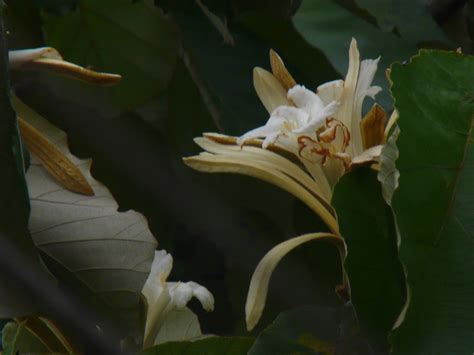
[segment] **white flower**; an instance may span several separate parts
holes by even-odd
[[[340,233],[336,212],[331,204],[332,190],[340,177],[350,169],[363,164],[371,164],[377,161],[390,129],[396,120],[397,115],[392,115],[388,123],[386,114],[380,106],[376,105],[362,118],[363,100],[368,96],[373,98],[381,89],[371,84],[374,77],[379,59],[360,61],[356,42],[353,38],[349,52],[349,67],[345,80],[336,80],[321,85],[313,92],[296,83],[276,52],[270,51],[272,73],[260,68],[254,69],[254,85],[258,96],[270,115],[266,124],[250,131],[238,138],[212,133],[206,133],[194,141],[205,151],[196,156],[185,158],[185,163],[196,170],[212,173],[220,172],[241,174],[255,177],[288,191],[312,209],[330,229],[331,233],[313,233],[289,239],[279,244],[269,251],[258,265],[252,277],[246,304],[246,320],[248,329],[252,329],[259,320],[264,308],[271,275],[282,258],[301,244],[315,240],[331,242],[339,249],[342,266],[346,255],[346,245]],[[342,288],[348,288],[347,276],[343,268]]]
[[[194,282],[167,282],[167,279],[172,269],[173,261],[172,256],[164,250],[155,251],[155,255],[149,276],[145,283],[142,292],[146,299],[148,305],[144,341],[144,348],[152,346],[155,339],[166,316],[172,311],[176,309],[183,309],[194,296],[199,300],[206,311],[212,311],[214,307],[214,297],[206,288]]]
[[[364,150],[363,139],[361,130],[362,106],[366,96],[374,97],[382,88],[371,85],[379,59],[360,61],[356,42],[353,38],[349,52],[349,68],[345,80],[336,80],[320,85],[315,93],[300,85],[296,85],[279,58],[275,53],[271,53],[271,59],[273,74],[259,68],[254,71],[254,85],[261,100],[270,113],[270,117],[265,125],[252,130],[238,138],[237,143],[241,145],[258,138],[263,138],[262,148],[267,149],[272,145],[282,148],[298,156],[317,182],[332,187],[350,167],[354,158],[362,154]],[[286,98],[282,96],[287,88]]]

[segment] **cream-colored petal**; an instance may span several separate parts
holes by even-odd
[[[315,164],[305,159],[301,159],[301,161],[313,178],[318,184],[318,185],[323,192],[326,197],[327,195],[330,202],[332,198],[332,188],[323,169],[323,167],[319,164]]]
[[[323,183],[317,180],[315,181],[309,176],[298,166],[289,160],[273,152],[255,147],[245,146],[241,148],[237,146],[221,144],[212,140],[212,136],[217,136],[221,137],[221,135],[213,135],[208,134],[203,138],[196,138],[195,141],[202,149],[215,154],[230,155],[228,154],[240,156],[242,160],[247,159],[261,161],[271,166],[271,168],[282,172],[292,178],[318,198],[322,202],[328,206],[330,203],[330,196],[324,188],[322,188]],[[334,213],[331,207],[331,213],[334,214]]]
[[[244,159],[238,155],[215,155],[208,153],[201,153],[200,155],[183,159],[186,165],[203,172],[215,173],[219,172],[226,173],[235,173],[255,177],[279,187],[295,196],[311,208],[334,233],[338,233],[338,225],[335,217],[328,208],[327,204],[324,204],[309,191],[290,177],[279,170],[275,169],[271,164],[261,160],[248,158]]]
[[[59,52],[55,49],[51,47],[43,47],[39,48],[18,50],[9,51],[9,61],[11,69],[18,69],[25,65],[27,65],[33,61],[43,58],[49,58],[53,59],[62,60],[63,59]]]
[[[284,128],[283,126],[285,122],[284,118],[276,117],[272,116],[269,121],[265,125],[251,130],[251,131],[247,132],[243,135],[237,139],[237,143],[242,146],[246,141],[251,140],[257,138],[263,138],[269,135],[273,135],[276,133],[282,133]]]
[[[364,148],[363,147],[362,135],[360,133],[360,122],[362,115],[362,107],[365,97],[368,96],[374,98],[377,93],[382,89],[376,86],[371,86],[377,67],[380,57],[376,59],[366,59],[361,62],[359,72],[357,84],[355,92],[352,124],[350,128],[352,136],[353,156],[361,154]]]
[[[322,85],[318,86],[317,91],[317,95],[322,99],[325,104],[328,104],[333,101],[340,101],[343,90],[344,85],[344,81],[339,79],[340,80],[336,80],[322,84]]]
[[[272,112],[272,117],[281,118],[290,124],[294,129],[300,127],[302,127],[307,124],[309,120],[309,116],[307,112],[299,108],[290,106],[281,106],[276,109]]]
[[[299,134],[310,133],[314,133],[320,126],[324,124],[325,119],[329,117],[335,113],[339,107],[339,102],[333,101],[323,108],[315,113],[311,118],[307,125],[296,130],[294,130],[294,133]]]
[[[370,164],[377,161],[380,157],[383,146],[384,145],[378,145],[370,148],[366,150],[361,154],[353,158],[352,161],[351,167],[353,168],[358,166]]]
[[[328,158],[325,163],[323,167],[323,170],[325,174],[330,185],[334,187],[339,180],[344,174],[346,170],[344,163],[341,159],[329,158]]]
[[[105,86],[118,84],[121,80],[121,75],[108,73],[97,72],[77,65],[69,62],[56,59],[46,58],[40,58],[42,59],[35,60],[28,64],[28,69],[37,70],[45,70],[54,72],[86,83]]]
[[[359,122],[357,122],[357,130],[353,131],[353,126],[352,122],[354,117],[353,106],[359,72],[360,62],[360,55],[357,46],[357,41],[353,38],[350,45],[349,54],[349,62],[348,71],[344,82],[344,86],[341,98],[341,106],[338,111],[336,118],[340,121],[350,130],[351,140],[348,148],[348,152],[351,156],[355,156],[354,151],[359,150],[354,148],[354,140],[359,142],[359,138],[353,136],[360,136]],[[362,148],[361,137],[360,139],[360,151]]]
[[[214,309],[214,298],[211,292],[206,288],[193,281],[188,282],[168,282],[168,288],[172,299],[177,308],[184,308],[190,300],[194,297],[198,299],[205,310],[209,312]]]
[[[9,59],[12,69],[20,69],[43,70],[52,71],[87,83],[99,85],[114,85],[121,81],[121,75],[106,73],[102,73],[91,70],[63,60],[60,54],[56,49],[49,47],[45,47],[41,48],[9,51]]]
[[[152,346],[157,335],[163,322],[168,314],[174,307],[171,301],[171,297],[166,286],[157,298],[151,301],[147,298],[147,316],[145,324],[144,340],[143,344],[143,348],[147,348]]]
[[[288,99],[292,101],[297,107],[306,111],[311,119],[313,116],[319,114],[317,113],[325,107],[324,103],[317,94],[301,85],[296,85],[288,91],[287,95]]]
[[[271,73],[261,68],[255,67],[253,73],[253,77],[254,87],[262,103],[270,114],[279,106],[286,105],[290,105],[286,95],[286,91],[282,85],[275,76]]]
[[[278,264],[284,256],[302,244],[316,239],[333,242],[339,250],[341,254],[341,261],[345,256],[345,246],[342,238],[333,234],[323,233],[314,233],[293,238],[279,244],[270,250],[262,259],[255,270],[251,280],[245,308],[247,328],[250,332],[258,322],[262,314],[265,304],[267,296],[269,283],[273,272]]]
[[[270,62],[273,74],[280,82],[287,91],[297,84],[296,82],[288,71],[283,61],[279,55],[272,49],[270,49]]]

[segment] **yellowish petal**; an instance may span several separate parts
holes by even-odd
[[[244,159],[258,160],[271,165],[273,169],[279,170],[295,180],[315,195],[319,199],[329,206],[330,202],[330,198],[317,182],[314,181],[306,172],[289,160],[271,151],[251,146],[245,146],[243,147],[231,145],[224,145],[212,140],[212,138],[208,135],[204,138],[196,138],[195,141],[200,147],[209,152],[216,154],[228,154],[241,156]]]
[[[14,51],[9,51],[9,60],[12,68],[15,69],[42,70],[50,71],[88,83],[98,85],[114,85],[121,81],[121,75],[97,72],[63,60],[60,54],[56,49],[49,47],[44,47],[42,48],[30,49]]]
[[[387,121],[387,115],[381,106],[375,104],[363,119],[360,124],[360,128],[362,136],[363,145],[364,149],[370,148],[376,145],[383,144],[385,140],[384,136],[384,132]]]
[[[248,156],[244,158],[242,155],[234,154],[216,155],[208,153],[202,153],[198,156],[189,157],[183,159],[185,164],[199,171],[213,173],[235,173],[254,177],[274,185],[290,193],[299,199],[311,208],[334,233],[338,233],[338,224],[332,210],[329,210],[327,204],[322,203],[315,195],[293,179],[287,175],[278,170],[270,163]]]
[[[378,145],[370,148],[366,150],[361,154],[353,158],[352,161],[351,168],[353,168],[359,166],[371,164],[378,161],[380,157],[382,151],[383,145]]]
[[[284,105],[290,105],[290,104],[287,98],[287,92],[283,86],[277,78],[271,73],[261,68],[255,67],[253,76],[254,86],[257,93],[262,103],[270,114],[279,106]]]
[[[50,71],[91,84],[108,86],[106,85],[115,85],[121,81],[121,75],[108,73],[97,72],[66,61],[48,58],[43,58],[32,61],[28,65],[28,69],[41,70],[45,70]]]
[[[71,191],[89,196],[94,196],[94,191],[78,167],[69,159],[39,131],[21,118],[19,118],[19,126],[22,138],[29,150],[33,154],[40,160],[47,171],[59,182],[66,188]]]
[[[78,193],[88,196],[94,196],[94,191],[86,177],[79,167],[80,163],[73,159],[66,145],[60,146],[51,140],[58,139],[57,132],[64,133],[56,128],[49,129],[51,126],[44,118],[40,116],[15,96],[12,96],[11,100],[17,113],[22,116],[18,121],[22,139],[30,151],[42,164],[49,173],[63,186],[69,190]],[[64,141],[60,137],[59,141]]]
[[[279,55],[272,49],[270,49],[270,62],[273,74],[280,82],[283,86],[286,91],[287,91],[297,84],[296,82],[288,71],[283,61]]]
[[[245,308],[247,328],[250,332],[258,322],[262,314],[265,304],[267,296],[269,283],[273,272],[281,259],[294,249],[304,243],[317,239],[331,242],[335,244],[341,254],[341,260],[344,260],[346,251],[344,240],[340,237],[332,234],[324,233],[313,233],[304,235],[290,239],[277,245],[267,253],[259,263],[253,274],[250,284]]]

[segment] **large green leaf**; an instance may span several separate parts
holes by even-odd
[[[179,43],[176,30],[164,16],[160,10],[149,1],[144,0],[133,2],[129,0],[80,0],[75,11],[63,16],[44,14],[43,18],[47,44],[53,46],[63,54],[66,60],[85,66],[91,66],[100,70],[118,73],[123,76],[123,81],[119,86],[109,89],[113,96],[110,100],[118,108],[132,108],[144,102],[165,89],[171,79],[176,62]],[[97,95],[104,96],[104,91],[89,89]]]
[[[370,12],[374,16],[375,16],[380,27],[387,32],[391,32],[395,29],[399,32],[402,37],[412,43],[416,44],[420,42],[434,40],[446,40],[447,38],[431,16],[426,1],[398,0],[356,0],[356,3]]]
[[[217,337],[211,336],[201,340],[180,342],[170,342],[162,344],[146,350],[141,353],[143,355],[200,355],[204,354],[209,355],[220,355],[224,354],[229,355],[246,355],[254,340],[253,338],[237,337]]]
[[[283,312],[259,335],[249,352],[250,355],[279,354],[291,354],[296,352],[306,354],[330,354],[334,352],[339,333],[339,316],[337,308],[307,306]]]
[[[30,190],[31,214],[29,225],[35,245],[56,262],[69,271],[105,302],[106,305],[119,314],[119,318],[128,322],[128,328],[138,329],[139,325],[140,296],[143,285],[148,276],[156,245],[155,239],[149,230],[147,223],[143,216],[133,211],[119,212],[117,204],[108,189],[90,176],[89,168],[90,162],[77,159],[69,151],[66,141],[66,134],[48,122],[22,103],[17,101],[16,107],[20,115],[52,142],[68,158],[77,165],[95,192],[95,196],[84,196],[68,190],[52,177],[33,155],[27,179]]]
[[[258,66],[268,66],[268,46],[239,25],[230,23],[227,30],[233,41],[232,43],[226,42],[222,34],[210,21],[196,3],[192,2],[184,11],[180,6],[166,8],[182,29],[186,61],[198,86],[211,113],[219,129],[231,134],[239,135],[263,123],[268,119],[268,115],[258,98],[253,87],[253,67]]]
[[[352,37],[356,38],[362,58],[377,58],[381,55],[380,68],[375,76],[374,83],[386,89],[388,85],[385,76],[385,70],[392,62],[405,60],[416,51],[416,47],[410,45],[392,33],[386,33],[358,17],[331,0],[304,0],[300,8],[293,18],[294,24],[308,42],[323,51],[335,68],[345,77],[348,65],[348,48]],[[391,99],[387,90],[377,95],[377,101],[386,107],[391,106]]]
[[[359,319],[362,330],[365,331],[377,353],[388,351],[388,335],[394,324],[404,304],[405,293],[404,274],[397,253],[397,241],[393,213],[382,197],[381,187],[378,181],[376,172],[364,168],[352,172],[344,176],[336,186],[332,202],[337,212],[341,234],[346,241],[348,250],[345,266],[349,279],[351,291],[351,299]]]
[[[391,71],[392,89],[396,107],[400,112],[399,125],[401,131],[398,142],[400,155],[397,166],[400,171],[400,185],[393,198],[393,206],[396,213],[401,238],[400,257],[406,269],[410,297],[407,310],[401,317],[401,324],[394,332],[391,338],[394,354],[472,354],[474,350],[474,246],[473,242],[474,230],[473,216],[474,204],[474,147],[472,143],[472,134],[474,107],[474,82],[471,77],[474,72],[474,58],[453,52],[421,51],[408,65],[394,64]]]
[[[368,355],[373,354],[367,343],[361,336],[351,303],[336,307],[305,306],[283,312],[259,335],[249,352],[249,355],[283,354],[311,354],[330,355],[334,354],[353,355],[361,354]]]

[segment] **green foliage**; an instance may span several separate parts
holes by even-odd
[[[388,108],[392,105],[387,88],[388,84],[385,78],[384,70],[393,62],[407,60],[417,49],[393,34],[383,32],[332,1],[326,0],[305,0],[293,18],[294,25],[309,43],[323,51],[340,74],[344,76],[347,70],[347,51],[351,38],[357,38],[360,52],[363,58],[376,58],[381,56],[380,66],[373,83],[380,86],[385,90],[377,96],[377,102]]]
[[[365,168],[346,174],[336,186],[333,198],[333,203],[336,209],[341,232],[347,242],[348,254],[345,266],[350,281],[351,299],[358,317],[362,330],[366,333],[377,352],[384,352],[389,350],[388,342],[388,335],[404,304],[405,294],[404,274],[397,255],[397,241],[396,230],[393,212],[383,199],[380,186],[375,172]]]
[[[402,316],[403,321],[392,337],[394,354],[467,354],[473,351],[474,314],[472,296],[474,282],[473,243],[474,224],[472,219],[473,203],[474,155],[472,140],[474,101],[474,87],[472,79],[467,73],[474,73],[474,58],[455,53],[431,51],[421,51],[408,65],[393,65],[390,78],[393,82],[392,91],[396,106],[400,113],[399,124],[401,132],[398,143],[400,155],[397,165],[400,172],[400,187],[394,196],[393,203],[401,236],[400,257],[406,269],[409,292],[408,310]]]
[[[47,44],[61,51],[66,60],[99,70],[120,73],[123,77],[122,85],[109,89],[110,97],[106,98],[121,109],[130,109],[142,104],[167,88],[172,76],[176,62],[179,43],[177,31],[164,17],[161,11],[148,1],[112,0],[97,1],[91,0],[81,0],[74,12],[61,16],[44,13],[43,20]]]
[[[200,354],[215,355],[227,354],[230,355],[242,355],[246,354],[255,339],[242,337],[220,337],[210,336],[201,340],[181,342],[171,342],[162,344],[146,350],[141,353],[143,355],[152,355],[156,354],[163,355],[202,355]]]
[[[426,2],[421,1],[399,0],[356,0],[357,4],[369,11],[372,15],[376,17],[378,24],[384,31],[389,32],[397,31],[402,37],[413,44],[417,44],[424,41],[428,41],[439,40],[443,41],[447,40],[446,36],[439,27],[431,16]]]
[[[9,99],[6,67],[1,68],[0,105],[0,230],[37,261],[39,255],[32,241],[38,243],[50,272],[84,299],[100,300],[99,308],[108,309],[129,320],[127,332],[139,338],[139,293],[147,273],[135,258],[147,259],[154,246],[148,239],[108,242],[107,225],[114,236],[128,226],[124,210],[135,209],[145,214],[161,245],[176,256],[171,280],[193,279],[208,286],[216,298],[216,311],[208,316],[197,312],[204,333],[244,335],[243,308],[250,275],[258,260],[276,243],[299,234],[325,230],[318,218],[292,197],[269,186],[242,177],[202,176],[184,168],[180,157],[197,151],[191,139],[208,130],[238,135],[265,122],[269,117],[254,92],[251,70],[257,65],[269,70],[268,49],[276,48],[296,80],[310,88],[345,75],[350,38],[357,38],[362,58],[382,58],[374,82],[385,89],[376,98],[388,111],[394,104],[400,113],[398,149],[394,133],[384,148],[380,174],[365,168],[344,176],[335,188],[333,202],[348,250],[345,266],[350,283],[351,302],[341,307],[333,288],[340,279],[338,256],[331,246],[310,245],[292,255],[275,273],[258,338],[211,337],[198,340],[164,343],[142,353],[147,354],[231,354],[314,353],[357,354],[386,353],[392,348],[394,354],[472,354],[474,333],[472,238],[474,159],[472,140],[474,88],[470,74],[474,72],[474,58],[451,52],[423,51],[408,64],[393,64],[390,77],[393,99],[389,94],[385,70],[394,62],[406,62],[421,46],[461,45],[464,52],[472,51],[474,20],[472,3],[456,15],[433,19],[424,1],[364,0],[243,1],[91,0],[11,0],[5,12],[10,49],[47,44],[57,48],[67,60],[90,68],[122,74],[122,84],[111,88],[97,88],[50,75],[26,73],[13,75],[14,90],[47,118],[67,131],[73,154],[94,159],[93,175],[108,186],[122,213],[104,209],[111,223],[91,222],[92,216],[70,202],[61,202],[60,215],[50,207],[53,203],[33,194],[32,237],[27,228],[29,211],[21,145]],[[5,353],[49,351],[23,323],[9,323],[4,330]],[[0,282],[0,316],[9,317],[34,313],[31,300],[2,278]],[[171,322],[161,340],[178,339],[200,333],[196,317],[180,319],[191,328]],[[277,313],[305,302],[318,304],[310,306]],[[62,189],[45,183],[47,194]],[[64,229],[69,223],[78,225],[76,231]],[[396,190],[397,167],[400,172],[400,188]],[[432,10],[443,1],[432,1]],[[33,156],[32,173],[37,172]]]

